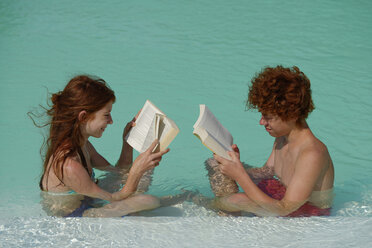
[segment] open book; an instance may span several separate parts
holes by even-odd
[[[176,136],[179,131],[179,129],[173,120],[168,117],[159,109],[151,102],[147,100],[144,105],[136,121],[136,125],[133,127],[125,138],[128,144],[132,146],[136,150],[141,153],[147,150],[156,138],[159,140],[159,145],[152,151],[162,151],[166,149]]]
[[[202,104],[200,106],[200,112],[199,117],[193,127],[193,134],[199,138],[203,144],[213,152],[227,159],[231,160],[231,159],[227,152],[232,150],[233,138],[229,131],[222,125],[208,108],[206,105]]]

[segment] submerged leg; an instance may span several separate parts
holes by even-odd
[[[151,195],[138,194],[131,197],[123,200],[110,203],[102,207],[98,208],[92,208],[84,211],[83,216],[86,217],[119,217],[133,213],[141,211],[154,209],[160,206],[160,202],[158,198]]]
[[[199,206],[215,211],[220,216],[239,216],[241,215],[241,211],[242,209],[231,204],[226,199],[230,198],[232,196],[219,197],[213,198],[209,198],[201,194],[198,194],[198,195],[192,198],[192,202]]]
[[[233,194],[233,193],[237,193],[239,190],[238,186],[234,180],[223,174],[221,172],[219,168],[220,164],[213,158],[210,158],[205,161],[205,167],[208,173],[209,180],[210,182],[211,188],[216,197],[221,197]]]
[[[246,214],[253,214],[259,216],[278,216],[278,214],[273,211],[269,211],[269,207],[265,208],[264,208],[253,201],[247,196],[243,193],[237,193],[239,194],[234,194],[229,196],[216,199],[215,204],[216,207],[223,210],[231,212],[240,211],[244,212]]]
[[[205,167],[208,173],[209,180],[211,188],[213,192],[216,197],[215,199],[210,199],[204,196],[200,195],[193,200],[195,204],[202,206],[208,209],[211,209],[217,212],[221,216],[240,215],[240,210],[230,210],[224,209],[219,206],[219,201],[223,198],[229,196],[238,192],[239,190],[238,186],[234,180],[223,174],[221,172],[219,168],[220,164],[213,158],[210,158],[205,161]]]
[[[263,209],[258,205],[251,200],[243,193],[238,193],[236,194],[232,194],[228,196],[212,198],[209,198],[201,194],[196,195],[192,198],[192,202],[207,209],[212,210],[216,212],[221,216],[239,216],[243,214],[246,215],[256,214],[263,215],[267,215],[266,210],[263,214]]]
[[[98,185],[103,189],[111,193],[112,193],[121,189],[126,182],[129,174],[127,170],[123,170],[121,171],[113,172],[109,172],[98,178]],[[137,189],[137,193],[143,193],[147,191],[152,182],[152,177],[154,170],[152,169],[147,171],[146,171],[141,178],[138,185]]]
[[[238,193],[233,195],[217,198],[215,198],[214,202],[214,206],[219,209],[230,212],[244,211],[251,212],[253,206],[257,205],[252,201],[243,193]]]
[[[160,198],[160,203],[161,207],[165,207],[173,205],[184,202],[185,201],[191,201],[193,197],[197,195],[199,193],[187,190],[183,190],[183,193],[175,195],[164,196]]]

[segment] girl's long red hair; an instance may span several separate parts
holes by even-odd
[[[63,168],[65,160],[69,157],[78,155],[84,142],[80,127],[82,123],[93,117],[95,112],[103,108],[110,101],[115,102],[115,95],[103,79],[97,79],[84,75],[80,75],[71,79],[63,90],[51,95],[51,105],[49,109],[45,109],[49,119],[48,123],[41,127],[49,126],[49,133],[42,147],[46,151],[43,163],[43,172],[40,181],[40,189],[44,190],[42,186],[43,177],[48,175],[50,169],[53,169],[55,174],[63,185]],[[85,120],[79,120],[78,116],[81,111],[86,111],[87,114]],[[50,161],[51,166],[47,167]],[[35,116],[32,112],[31,115]]]

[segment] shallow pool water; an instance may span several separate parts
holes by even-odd
[[[0,122],[0,247],[82,247],[87,246],[168,247],[244,247],[286,246],[291,247],[371,247],[372,241],[368,231],[372,230],[372,165],[372,133],[369,126],[372,121],[372,80],[370,74],[372,66],[372,3],[366,0],[356,1],[237,1],[208,0],[186,1],[111,1],[107,3],[99,1],[22,1],[2,0],[0,6]],[[149,193],[160,196],[179,193],[182,189],[197,190],[208,196],[212,195],[203,162],[211,155],[192,134],[192,127],[199,114],[199,104],[206,104],[231,132],[240,149],[243,161],[260,167],[267,160],[273,140],[258,123],[260,115],[255,111],[245,112],[245,102],[250,79],[264,66],[279,64],[289,66],[296,65],[311,79],[313,96],[316,108],[308,120],[311,129],[328,147],[336,169],[334,207],[331,217],[290,219],[282,218],[222,218],[189,202],[144,213],[144,217],[129,217],[122,219],[62,219],[49,217],[41,210],[38,183],[41,170],[40,147],[43,141],[41,131],[33,126],[26,113],[46,103],[48,90],[54,92],[62,89],[66,82],[75,75],[85,73],[99,76],[107,81],[116,94],[117,100],[113,108],[114,125],[107,128],[102,138],[91,140],[99,152],[114,164],[120,152],[122,129],[148,98],[177,123],[181,131],[171,145],[171,151],[156,169]]]

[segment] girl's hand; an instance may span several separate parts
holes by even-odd
[[[132,170],[141,175],[147,171],[154,168],[154,167],[158,166],[161,160],[163,155],[169,152],[169,148],[164,151],[162,151],[154,153],[152,152],[154,148],[159,144],[158,140],[155,140],[146,151],[142,153],[137,157],[133,163],[131,171]]]
[[[123,134],[123,140],[125,140],[125,138],[131,129],[131,128],[135,126],[136,123],[135,122],[136,118],[135,120],[136,117],[134,117],[131,121],[127,123],[124,129]]]
[[[136,121],[142,109],[141,109],[131,121],[127,123],[124,129],[123,134],[123,141],[127,135],[133,126],[134,127],[136,125],[135,121]]]

